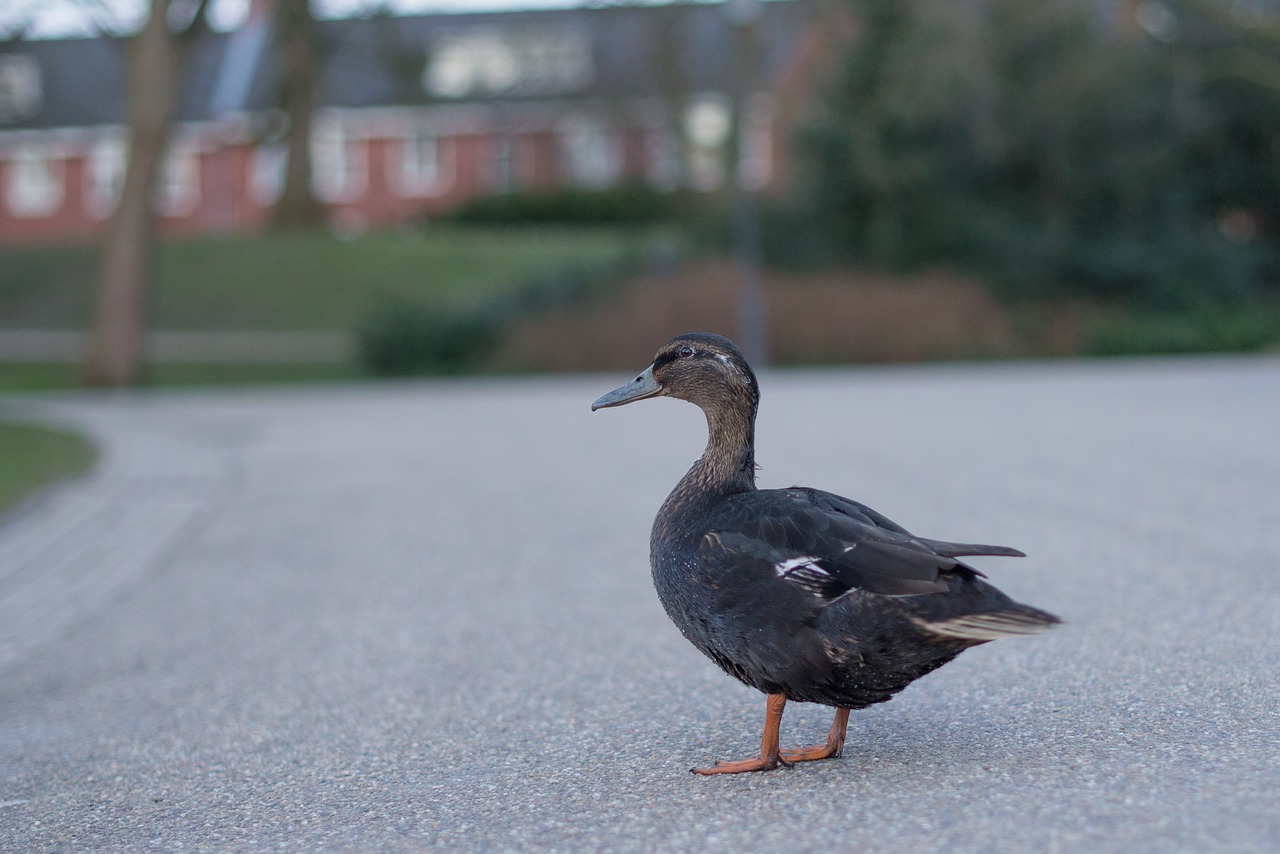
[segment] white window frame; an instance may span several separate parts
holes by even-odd
[[[323,119],[316,123],[311,142],[313,170],[313,188],[320,199],[326,202],[352,202],[358,200],[364,195],[368,181],[368,143],[347,132],[343,122],[337,119]]]
[[[754,192],[765,188],[773,178],[774,166],[774,147],[773,124],[776,111],[774,99],[766,94],[755,94],[747,100],[740,138],[741,154],[738,174],[739,186]]]
[[[5,200],[7,208],[17,218],[46,218],[54,216],[61,208],[64,200],[66,183],[65,154],[55,146],[39,141],[31,140],[16,146],[6,163]]]
[[[121,194],[128,157],[123,133],[115,132],[93,141],[85,159],[86,173],[84,188],[84,206],[89,215],[100,220],[108,218],[117,207]]]
[[[424,129],[411,129],[398,138],[399,157],[388,158],[388,183],[400,197],[420,197],[435,194],[440,183],[442,174],[442,141],[438,135]]]
[[[588,188],[603,188],[617,184],[622,175],[622,155],[620,142],[617,135],[604,120],[584,115],[573,116],[562,125],[561,140],[568,177],[571,183]]]
[[[156,190],[155,203],[156,209],[162,216],[173,217],[187,216],[196,210],[201,198],[201,150],[194,140],[177,139],[172,142],[163,160]]]
[[[33,116],[39,111],[44,102],[44,94],[39,63],[33,56],[26,54],[0,54],[0,122],[11,122]]]
[[[690,185],[693,189],[706,192],[719,189],[725,182],[725,150],[732,127],[732,105],[727,97],[711,94],[699,97],[688,106],[684,119],[684,132],[689,144],[688,164]]]
[[[595,78],[594,60],[590,32],[577,26],[526,26],[479,28],[463,33],[446,34],[431,45],[421,82],[425,92],[433,96],[443,98],[483,97],[519,91],[525,94],[561,94],[586,88]]]
[[[268,207],[278,202],[283,189],[285,171],[288,154],[286,145],[282,142],[260,142],[253,150],[249,179],[249,193],[253,201],[260,207]]]

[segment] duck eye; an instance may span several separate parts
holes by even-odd
[[[691,347],[685,346],[679,350],[678,355],[682,358],[688,358],[694,356],[694,351]]]

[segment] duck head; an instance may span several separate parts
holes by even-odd
[[[708,413],[734,411],[742,413],[753,421],[759,399],[758,384],[754,374],[740,350],[726,337],[708,333],[688,333],[672,339],[659,349],[652,364],[629,383],[597,399],[592,405],[592,411],[657,396],[669,396],[694,403]]]

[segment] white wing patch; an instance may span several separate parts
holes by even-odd
[[[819,559],[813,556],[800,556],[785,560],[774,565],[776,574],[781,578],[798,586],[813,596],[826,602],[832,601],[846,591],[847,587],[843,585],[825,569],[816,563]]]
[[[774,565],[777,576],[785,577],[802,568],[806,568],[813,572],[825,575],[830,575],[825,570],[814,564],[819,559],[814,556],[799,556],[801,557],[790,558]]]

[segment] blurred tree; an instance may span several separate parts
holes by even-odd
[[[179,89],[193,36],[205,27],[205,12],[210,0],[151,0],[147,18],[139,32],[129,38],[127,62],[127,118],[129,126],[127,162],[119,200],[107,226],[103,247],[99,285],[92,323],[92,344],[84,374],[85,383],[94,386],[119,387],[137,385],[143,379],[147,304],[150,280],[151,249],[156,229],[152,200],[165,153]]]
[[[1275,171],[1249,152],[1267,137],[1259,116],[1280,117],[1276,101],[1233,85],[1238,106],[1225,106],[1209,86],[1204,45],[1148,9],[1140,35],[1094,15],[1088,4],[1055,0],[1034,5],[1015,0],[987,0],[941,4],[923,0],[858,0],[853,7],[861,24],[856,44],[846,50],[816,119],[801,135],[800,148],[808,174],[802,193],[833,243],[862,258],[896,266],[955,261],[979,268],[1012,293],[1045,294],[1061,289],[1161,303],[1241,297],[1251,292],[1259,278],[1258,249],[1225,239],[1218,224],[1223,208],[1246,203],[1240,178],[1276,196]],[[1182,10],[1161,5],[1176,20]]]
[[[315,23],[309,0],[275,0],[275,17],[283,70],[280,98],[288,121],[286,167],[281,195],[274,212],[274,227],[279,228],[304,228],[322,225],[326,220],[325,210],[314,192],[311,147],[312,118],[316,107],[320,64],[320,52],[317,40]]]
[[[1170,14],[1165,25],[1176,29],[1180,20],[1185,22],[1184,27],[1208,48],[1206,64],[1208,75],[1215,78],[1235,78],[1280,93],[1280,8],[1271,0],[1242,0],[1228,4],[1211,0],[1171,0],[1168,4],[1159,4]]]
[[[1273,284],[1280,276],[1280,260],[1276,248],[1280,240],[1280,9],[1273,0],[1243,0],[1229,4],[1199,0],[1180,0],[1170,3],[1173,49],[1183,54],[1202,80],[1203,96],[1213,114],[1212,132],[1202,135],[1193,151],[1206,193],[1218,210],[1220,230],[1232,241],[1271,248],[1265,258]]]

